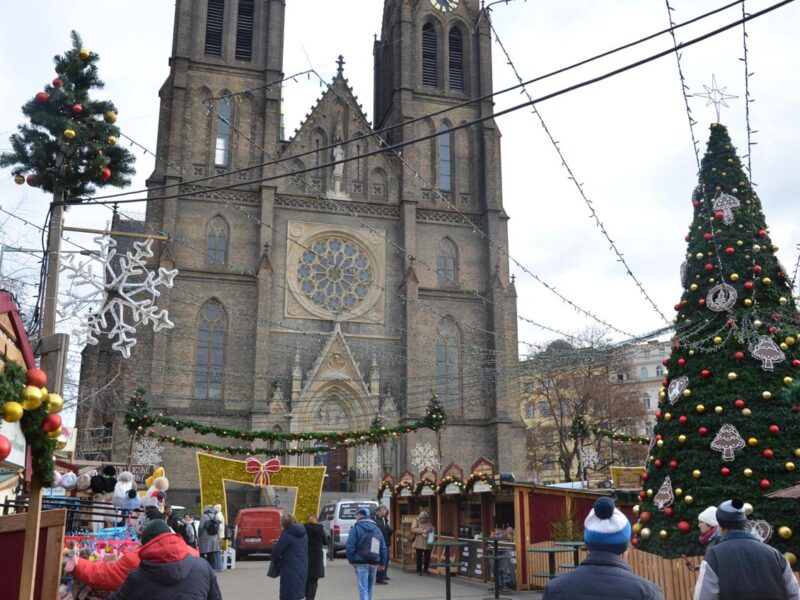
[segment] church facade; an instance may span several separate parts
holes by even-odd
[[[494,460],[500,471],[525,472],[524,424],[519,417],[516,296],[508,265],[507,215],[502,204],[499,131],[493,120],[466,125],[492,112],[491,89],[491,39],[486,17],[480,18],[478,0],[385,0],[381,37],[375,41],[374,122],[368,121],[344,75],[344,64],[293,137],[282,139],[281,96],[284,0],[177,0],[170,75],[161,88],[156,168],[150,179],[144,231],[166,233],[170,241],[154,243],[153,268],[179,269],[174,285],[158,299],[176,326],[155,333],[142,327],[129,361],[102,344],[84,350],[81,395],[89,394],[92,381],[117,376],[117,402],[89,403],[79,409],[78,425],[89,430],[103,429],[112,442],[107,459],[126,460],[130,442],[120,409],[128,395],[140,387],[151,406],[165,414],[235,428],[293,432],[367,429],[377,415],[390,424],[411,423],[423,415],[431,397],[437,394],[449,417],[442,435],[441,467],[455,461],[466,469],[480,456]],[[286,458],[295,464],[326,464],[326,488],[373,495],[383,474],[421,470],[410,462],[415,445],[434,442],[432,431],[398,437],[382,449],[373,470],[354,448]],[[169,446],[162,455],[173,501],[197,501],[196,451]],[[396,152],[388,147],[424,137]],[[230,441],[203,438],[209,444],[229,445]]]

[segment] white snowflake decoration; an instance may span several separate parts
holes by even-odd
[[[378,465],[378,450],[376,446],[371,445],[369,446],[359,448],[357,455],[356,462],[357,470],[363,477],[370,478],[374,475]]]
[[[411,450],[411,463],[417,470],[421,472],[428,469],[437,469],[439,466],[439,461],[437,452],[430,443],[421,444],[417,443]]]
[[[95,275],[93,271],[93,259],[78,261],[73,254],[64,262],[61,271],[67,273],[71,283],[68,300],[61,304],[58,313],[63,318],[79,317],[83,323],[73,332],[79,343],[97,345],[99,336],[105,334],[114,341],[112,347],[127,358],[137,341],[135,335],[138,326],[152,324],[153,330],[157,331],[174,327],[167,310],[158,308],[154,300],[160,295],[159,286],[171,288],[178,271],[159,268],[158,275],[147,269],[146,260],[154,255],[151,248],[152,239],[134,242],[134,251],[117,256],[116,241],[109,237],[94,238],[101,248],[95,257],[102,265],[102,273]]]
[[[141,437],[135,444],[132,453],[132,463],[140,465],[156,466],[161,463],[163,451],[163,446],[160,441],[149,437]]]
[[[580,464],[583,469],[596,468],[599,463],[599,457],[598,453],[595,449],[591,448],[584,448],[580,450]]]

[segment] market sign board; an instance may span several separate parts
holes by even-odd
[[[446,486],[444,492],[446,494],[460,494],[461,490],[459,486],[455,483],[451,483]]]
[[[473,493],[483,493],[492,491],[492,487],[488,482],[479,481],[474,483],[472,489]]]
[[[433,488],[429,486],[423,486],[420,493],[421,496],[431,496],[435,495],[435,492]]]
[[[8,438],[11,444],[11,451],[8,457],[2,463],[3,466],[8,466],[15,470],[19,470],[24,469],[25,463],[25,459],[26,441],[19,422],[10,423],[0,419],[0,433]]]
[[[614,488],[621,489],[639,489],[641,486],[641,475],[647,470],[643,467],[631,467],[611,466],[610,469]]]

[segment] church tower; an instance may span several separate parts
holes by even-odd
[[[476,0],[386,0],[381,37],[375,44],[375,114],[369,122],[346,78],[341,56],[335,77],[292,138],[282,140],[280,106],[285,1],[281,0],[177,0],[170,72],[159,93],[161,105],[155,170],[148,181],[149,199],[144,229],[170,237],[157,247],[152,266],[178,269],[175,285],[158,299],[175,326],[155,333],[141,327],[130,361],[119,361],[105,345],[84,350],[85,382],[122,368],[121,398],[142,387],[152,408],[174,416],[239,429],[297,432],[367,429],[378,415],[388,424],[411,423],[422,416],[433,393],[438,395],[448,414],[449,426],[442,432],[442,466],[453,461],[468,469],[481,455],[496,462],[500,470],[523,472],[525,464],[524,426],[518,414],[516,299],[508,268],[507,217],[502,206],[498,131],[493,121],[460,127],[491,112],[491,100],[467,102],[491,92],[490,32]],[[434,441],[432,431],[423,431],[385,444],[376,459],[355,448],[285,458],[296,464],[325,464],[327,492],[373,496],[382,474],[413,470],[410,451],[418,444]],[[196,450],[169,447],[163,456],[174,503],[197,502]],[[128,435],[118,413],[113,426],[114,456],[107,459],[127,460]],[[434,139],[405,147],[401,153],[380,150],[387,144],[435,133]],[[210,438],[203,442],[227,447],[231,440]]]

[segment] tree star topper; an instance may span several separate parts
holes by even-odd
[[[718,86],[714,74],[712,74],[712,85],[711,87],[703,85],[706,91],[705,93],[696,93],[695,96],[705,98],[707,99],[706,107],[714,103],[716,115],[716,122],[720,122],[720,105],[729,108],[726,100],[739,98],[738,96],[724,93],[726,92],[728,86],[720,88]]]
[[[153,330],[157,331],[174,327],[166,309],[159,309],[154,300],[160,295],[159,286],[171,288],[178,271],[159,268],[158,274],[148,270],[146,260],[154,255],[151,248],[152,239],[133,242],[134,250],[118,255],[116,249],[117,242],[109,237],[103,236],[94,239],[101,246],[95,257],[102,265],[102,274],[93,274],[92,259],[78,262],[73,254],[64,262],[62,269],[71,281],[70,298],[62,304],[58,312],[62,318],[79,317],[86,322],[73,332],[78,338],[79,343],[97,344],[99,336],[105,333],[113,342],[112,347],[126,358],[130,357],[130,350],[136,343],[135,333],[138,326],[152,324]],[[91,311],[98,303],[100,308]]]

